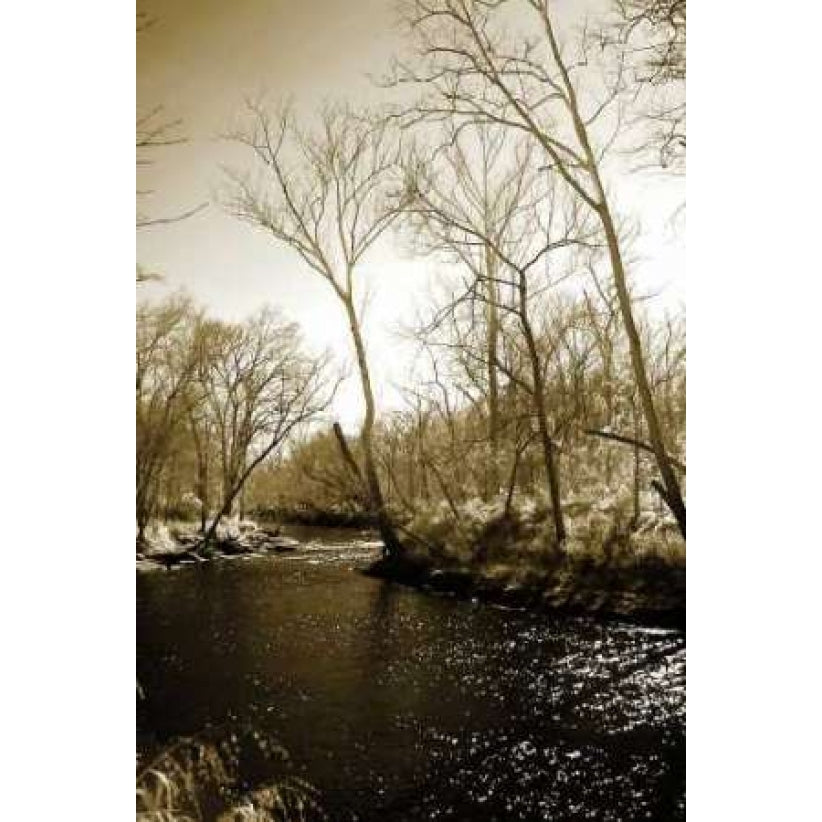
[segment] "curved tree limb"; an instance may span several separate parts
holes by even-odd
[[[591,429],[586,429],[584,433],[595,436],[633,446],[652,454],[655,453],[652,447],[648,444],[631,437],[614,433]],[[668,458],[672,466],[676,468],[684,474],[686,473],[686,466],[668,454]]]

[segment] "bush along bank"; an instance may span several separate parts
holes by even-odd
[[[663,516],[645,513],[639,522],[630,522],[619,505],[569,505],[568,537],[561,547],[555,541],[549,507],[540,500],[527,500],[515,507],[474,501],[454,508],[437,507],[419,514],[402,526],[404,556],[380,559],[367,570],[367,574],[423,589],[502,605],[580,615],[587,614],[685,630],[685,545],[672,521]]]
[[[305,507],[291,507],[287,508],[257,508],[253,513],[258,520],[267,522],[272,521],[280,524],[338,528],[369,529],[377,527],[377,517],[372,513],[357,509],[324,509]]]

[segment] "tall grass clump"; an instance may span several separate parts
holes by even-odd
[[[175,740],[147,761],[138,761],[136,780],[136,822],[310,822],[327,819],[318,800],[318,792],[306,781],[287,773],[290,762],[287,751],[268,736],[252,728],[211,736],[206,734]],[[263,784],[249,787],[242,775],[250,770],[272,774]]]

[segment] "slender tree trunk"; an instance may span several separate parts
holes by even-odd
[[[142,516],[138,516],[138,523],[137,538],[136,540],[138,547],[143,548],[145,541],[145,531],[147,524],[147,520]]]
[[[515,444],[515,451],[508,482],[508,486],[504,511],[504,515],[507,519],[510,516],[517,483],[517,474],[519,467],[520,460],[525,446],[518,441]]]
[[[548,429],[544,401],[543,388],[541,384],[539,387],[535,387],[535,408],[537,415],[538,429],[543,452],[550,494],[554,525],[557,541],[560,545],[566,540],[567,536],[561,504],[561,495],[560,480],[554,444]]]
[[[586,124],[581,114],[577,96],[558,44],[547,7],[540,10],[552,54],[562,76],[566,104],[572,120],[575,133],[583,152],[586,166],[595,189],[595,201],[587,200],[594,207],[604,231],[609,255],[609,260],[621,316],[628,341],[632,367],[641,405],[647,426],[649,438],[661,477],[665,500],[675,518],[684,539],[686,528],[686,511],[679,484],[665,448],[664,440],[648,377],[640,338],[635,320],[616,228],[600,174],[597,156],[591,145]]]
[[[386,556],[401,556],[403,549],[387,511],[376,467],[373,446],[373,431],[376,415],[374,398],[364,343],[361,334],[352,296],[350,294],[343,300],[346,310],[355,350],[365,406],[365,414],[361,431],[361,441],[363,449],[365,482],[371,506],[377,517],[380,534],[384,544],[384,552]]]
[[[684,539],[686,534],[686,508],[681,494],[681,490],[666,449],[648,378],[639,334],[635,323],[616,231],[607,204],[600,208],[600,214],[605,231],[611,265],[621,313],[627,336],[632,366],[643,413],[647,425],[649,442],[653,449],[665,492],[665,499],[673,514]]]
[[[200,468],[198,493],[201,501],[200,519],[201,523],[200,532],[204,533],[206,529],[209,510],[209,496],[208,457],[206,455]]]
[[[424,445],[425,434],[424,423],[421,415],[417,422],[417,435],[415,445],[415,453],[414,458],[420,470],[420,494],[423,500],[427,503],[431,497],[428,479],[427,466],[424,460],[423,456],[425,448]]]
[[[545,389],[540,359],[532,329],[525,313],[520,316],[527,345],[532,372],[533,402],[548,482],[555,533],[558,545],[563,543],[567,536],[561,504],[561,491],[559,471],[554,445],[548,427],[545,400]]]
[[[640,507],[640,485],[641,481],[640,470],[641,468],[639,443],[640,439],[640,423],[635,401],[632,397],[632,409],[634,421],[634,431],[635,441],[633,452],[634,461],[633,468],[633,513],[632,528],[636,528],[639,522],[641,512]]]
[[[262,450],[242,472],[224,496],[222,506],[215,516],[200,543],[201,546],[208,545],[213,538],[219,524],[223,518],[230,515],[235,500],[243,489],[248,479],[257,466],[263,462],[282,441],[288,432],[286,431],[276,438],[272,439],[266,448]]]
[[[416,484],[415,482],[416,472],[413,439],[413,433],[409,437],[409,441],[406,445],[407,451],[407,470],[405,475],[407,480],[408,492],[408,499],[412,500],[416,500]]]
[[[606,424],[609,428],[614,426],[614,395],[612,381],[612,359],[609,352],[603,351],[603,362],[604,380],[603,391],[606,410]],[[610,485],[613,475],[613,463],[611,449],[606,449],[605,454],[605,464],[606,482]]]
[[[197,464],[197,494],[201,504],[200,509],[200,533],[205,533],[207,526],[207,520],[209,507],[208,492],[208,454],[197,427],[197,423],[192,413],[189,413],[189,423],[194,444]]]
[[[491,461],[487,474],[491,492],[485,496],[495,496],[499,490],[499,437],[500,423],[499,400],[499,385],[497,363],[498,352],[499,322],[497,303],[498,299],[494,259],[490,248],[486,245],[487,300],[486,311],[487,334],[488,388],[488,432]]]
[[[339,446],[344,463],[350,474],[355,484],[355,496],[358,503],[366,507],[370,504],[366,482],[354,456],[339,422],[334,422],[332,428],[334,434]]]
[[[531,370],[532,403],[537,420],[539,438],[542,449],[549,490],[556,539],[558,547],[563,544],[567,536],[561,504],[561,491],[559,469],[555,452],[555,448],[548,426],[544,383],[541,360],[529,316],[529,299],[527,278],[524,272],[520,272],[518,287],[519,307],[517,314],[526,344]]]

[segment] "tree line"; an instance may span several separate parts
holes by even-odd
[[[653,488],[685,537],[684,467],[685,326],[680,318],[653,319],[640,305],[629,277],[636,227],[622,214],[613,162],[626,152],[678,171],[684,158],[684,3],[624,0],[602,24],[575,30],[559,23],[550,0],[410,0],[401,6],[406,48],[381,82],[399,101],[375,112],[334,102],[314,118],[299,118],[292,106],[250,101],[231,138],[245,150],[248,163],[229,172],[223,207],[295,253],[307,275],[322,278],[347,321],[365,412],[358,436],[350,443],[338,426],[293,445],[287,455],[277,446],[328,407],[333,390],[325,362],[307,357],[293,327],[269,313],[233,330],[203,319],[184,301],[146,310],[144,362],[155,362],[142,399],[138,340],[138,451],[144,450],[138,461],[138,527],[155,513],[172,463],[163,461],[178,428],[192,442],[203,513],[210,508],[205,451],[216,450],[220,471],[218,516],[228,514],[254,468],[265,463],[255,488],[313,490],[316,499],[336,497],[374,513],[388,554],[402,554],[401,523],[423,502],[442,501],[459,517],[460,504],[471,498],[504,498],[507,511],[519,491],[545,490],[557,545],[568,538],[564,511],[592,473],[607,484],[629,464],[636,520],[642,482]],[[419,347],[419,374],[405,389],[407,409],[379,416],[362,322],[362,265],[375,246],[392,238],[418,254],[448,265],[439,294],[430,295],[430,311],[405,330]],[[276,326],[277,344],[260,343]],[[295,353],[281,364],[281,344]],[[266,380],[278,367],[287,378]],[[288,386],[289,403],[276,393]]]
[[[330,373],[327,355],[313,356],[304,346],[297,326],[284,320],[277,312],[267,307],[243,322],[227,322],[211,318],[185,297],[173,297],[158,303],[141,303],[137,313],[136,424],[136,508],[138,545],[144,540],[147,525],[153,518],[173,518],[187,504],[199,514],[204,543],[209,541],[222,519],[232,515],[247,479],[257,467],[285,441],[293,431],[317,418],[330,404],[337,386]]]

